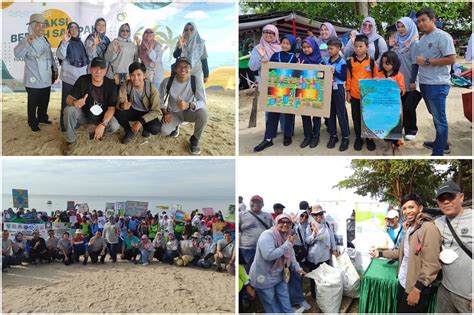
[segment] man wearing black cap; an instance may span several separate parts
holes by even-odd
[[[272,213],[272,218],[275,219],[278,215],[282,214],[284,210],[286,207],[280,203],[275,203],[273,206],[274,213]]]
[[[439,187],[436,194],[437,203],[444,215],[436,220],[435,223],[439,230],[442,236],[442,250],[440,256],[443,278],[437,294],[437,302],[436,313],[472,313],[472,307],[472,267],[472,210],[463,208],[462,204],[464,199],[464,195],[461,191],[460,187],[454,182],[446,182]]]
[[[142,128],[143,130],[142,135],[148,138],[151,134],[155,135],[159,133],[161,125],[160,120],[161,111],[160,110],[160,102],[158,90],[150,81],[145,78],[146,67],[143,63],[135,62],[129,66],[129,74],[130,78],[123,82],[120,88],[119,92],[117,109],[115,113],[116,118],[120,124],[125,130],[125,134],[122,143],[125,144],[129,143]],[[130,121],[134,121],[134,125],[130,126]]]
[[[194,133],[190,138],[189,151],[193,154],[199,155],[201,150],[198,144],[202,134],[207,124],[208,115],[206,108],[206,97],[203,83],[201,80],[197,80],[191,76],[191,64],[187,58],[182,57],[178,59],[175,65],[176,75],[164,79],[160,86],[160,102],[163,115],[161,131],[162,135],[167,136],[178,137],[179,133],[179,125],[184,122],[195,122]]]
[[[98,140],[103,137],[105,130],[109,132],[114,132],[119,129],[119,125],[114,116],[117,99],[117,89],[112,79],[105,78],[106,70],[106,60],[102,57],[95,57],[91,63],[90,73],[82,76],[78,78],[66,100],[67,106],[64,110],[64,119],[66,131],[66,142],[63,148],[63,155],[69,155],[73,153],[76,143],[76,138],[75,129],[78,124],[92,124],[96,125],[91,138]]]

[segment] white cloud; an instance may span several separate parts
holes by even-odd
[[[185,18],[188,19],[206,19],[210,18],[204,11],[198,10],[200,11],[194,11],[185,15]]]

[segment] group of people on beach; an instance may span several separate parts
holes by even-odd
[[[451,35],[435,26],[436,18],[434,10],[425,7],[416,13],[417,21],[407,17],[400,18],[396,23],[397,33],[387,42],[378,34],[375,20],[371,17],[366,17],[363,21],[359,32],[353,31],[345,47],[337,35],[335,27],[329,22],[322,23],[317,38],[310,29],[307,37],[300,42],[300,52],[296,52],[297,40],[292,34],[280,35],[277,27],[271,24],[264,26],[259,44],[250,51],[249,70],[260,72],[262,63],[271,62],[327,65],[332,67],[333,77],[330,116],[325,122],[330,138],[327,144],[327,148],[334,148],[339,141],[336,122],[338,121],[342,139],[339,146],[339,151],[348,150],[350,142],[350,131],[346,106],[346,102],[351,104],[351,115],[355,137],[353,145],[355,151],[362,151],[365,142],[368,151],[374,151],[377,145],[373,138],[363,139],[361,132],[361,98],[359,82],[364,79],[392,79],[399,85],[402,108],[404,139],[408,141],[415,139],[418,130],[416,115],[416,108],[419,102],[423,98],[433,118],[436,135],[434,141],[425,141],[423,145],[432,151],[432,155],[441,156],[450,152],[448,141],[448,123],[446,115],[446,99],[450,90],[451,66],[455,63],[456,53]],[[273,140],[277,135],[279,121],[284,135],[283,146],[291,145],[294,132],[295,114],[267,112],[265,132],[262,142],[253,148],[255,152],[259,152],[273,145]],[[321,124],[321,117],[302,116],[304,138],[299,147],[316,148],[319,143]],[[385,155],[398,155],[401,140],[386,140]],[[424,33],[420,38],[419,32]]]
[[[215,265],[217,271],[226,270],[233,274],[235,257],[234,249],[235,245],[230,230],[234,228],[229,222],[223,229],[223,239],[216,241],[213,231],[213,223],[225,222],[221,211],[211,216],[207,216],[195,210],[191,213],[191,218],[184,220],[178,220],[165,212],[152,216],[149,212],[145,217],[125,216],[111,216],[107,218],[102,211],[95,211],[82,213],[74,211],[56,211],[53,216],[47,218],[47,222],[61,222],[70,224],[70,231],[63,231],[60,240],[53,229],[48,229],[48,238],[44,239],[36,229],[31,240],[27,240],[22,232],[17,232],[12,241],[9,231],[4,228],[2,247],[3,251],[2,270],[6,271],[9,266],[27,263],[36,264],[43,261],[51,263],[59,259],[66,265],[81,261],[82,255],[82,265],[87,265],[90,257],[92,263],[104,263],[107,253],[113,262],[117,262],[118,254],[122,260],[129,260],[136,264],[148,265],[154,259],[167,264],[175,264],[181,266],[193,265],[205,268],[210,268]],[[19,218],[23,216],[19,210]],[[44,218],[43,212],[39,217]]]
[[[449,181],[442,184],[437,188],[435,198],[441,212],[439,216],[434,216],[423,209],[424,201],[416,194],[412,193],[401,197],[400,210],[389,210],[385,219],[391,223],[403,217],[403,223],[396,227],[397,235],[391,228],[387,231],[392,241],[388,248],[373,248],[369,254],[374,258],[384,257],[399,262],[398,273],[397,301],[384,303],[397,303],[399,313],[427,313],[430,302],[437,286],[436,301],[436,313],[471,313],[473,308],[472,282],[464,280],[472,278],[472,209],[463,206],[464,194],[457,183]],[[279,203],[274,204],[272,213],[263,211],[264,201],[261,196],[257,195],[250,198],[250,208],[239,212],[239,298],[240,312],[246,312],[257,295],[265,313],[293,313],[311,310],[303,288],[304,275],[316,269],[324,263],[331,265],[331,256],[339,255],[333,226],[327,218],[325,210],[319,205],[310,207],[307,201],[301,201],[297,213],[285,213],[285,206]],[[310,278],[310,290],[313,300],[317,299],[317,287],[314,280]]]
[[[144,29],[141,40],[136,34],[133,39],[130,25],[126,23],[120,26],[117,38],[110,40],[106,34],[106,20],[99,17],[95,23],[94,31],[82,43],[79,25],[75,22],[68,23],[56,52],[61,68],[62,93],[60,119],[60,128],[65,134],[65,141],[61,149],[66,156],[72,154],[76,145],[76,129],[82,124],[90,124],[95,126],[88,137],[92,140],[101,140],[107,132],[114,133],[122,127],[125,133],[121,140],[123,144],[130,143],[141,130],[143,138],[160,133],[164,136],[179,137],[179,125],[184,122],[195,122],[194,134],[189,138],[189,151],[193,154],[200,154],[199,140],[207,124],[206,95],[204,85],[209,76],[208,57],[205,42],[200,36],[195,24],[191,22],[186,23],[173,53],[176,60],[171,69],[171,76],[164,78],[164,70],[162,62],[162,54],[169,47],[164,47],[155,39],[156,35],[152,28]],[[58,67],[54,59],[51,45],[44,35],[48,23],[42,14],[32,14],[28,24],[28,34],[14,49],[14,56],[25,61],[24,82],[27,94],[28,124],[33,132],[40,132],[39,124],[52,124],[48,115],[48,110],[51,88],[58,78]]]

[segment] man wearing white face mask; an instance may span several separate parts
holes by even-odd
[[[464,196],[459,186],[453,182],[446,182],[439,187],[437,191],[436,197],[438,205],[444,215],[437,219],[435,223],[442,235],[442,250],[440,257],[442,264],[443,278],[438,290],[436,312],[441,313],[472,313],[472,307],[472,267],[472,209],[463,209],[462,204]]]

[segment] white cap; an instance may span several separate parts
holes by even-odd
[[[388,212],[385,218],[392,219],[396,217],[399,217],[399,214],[397,210],[392,210],[388,211]]]

